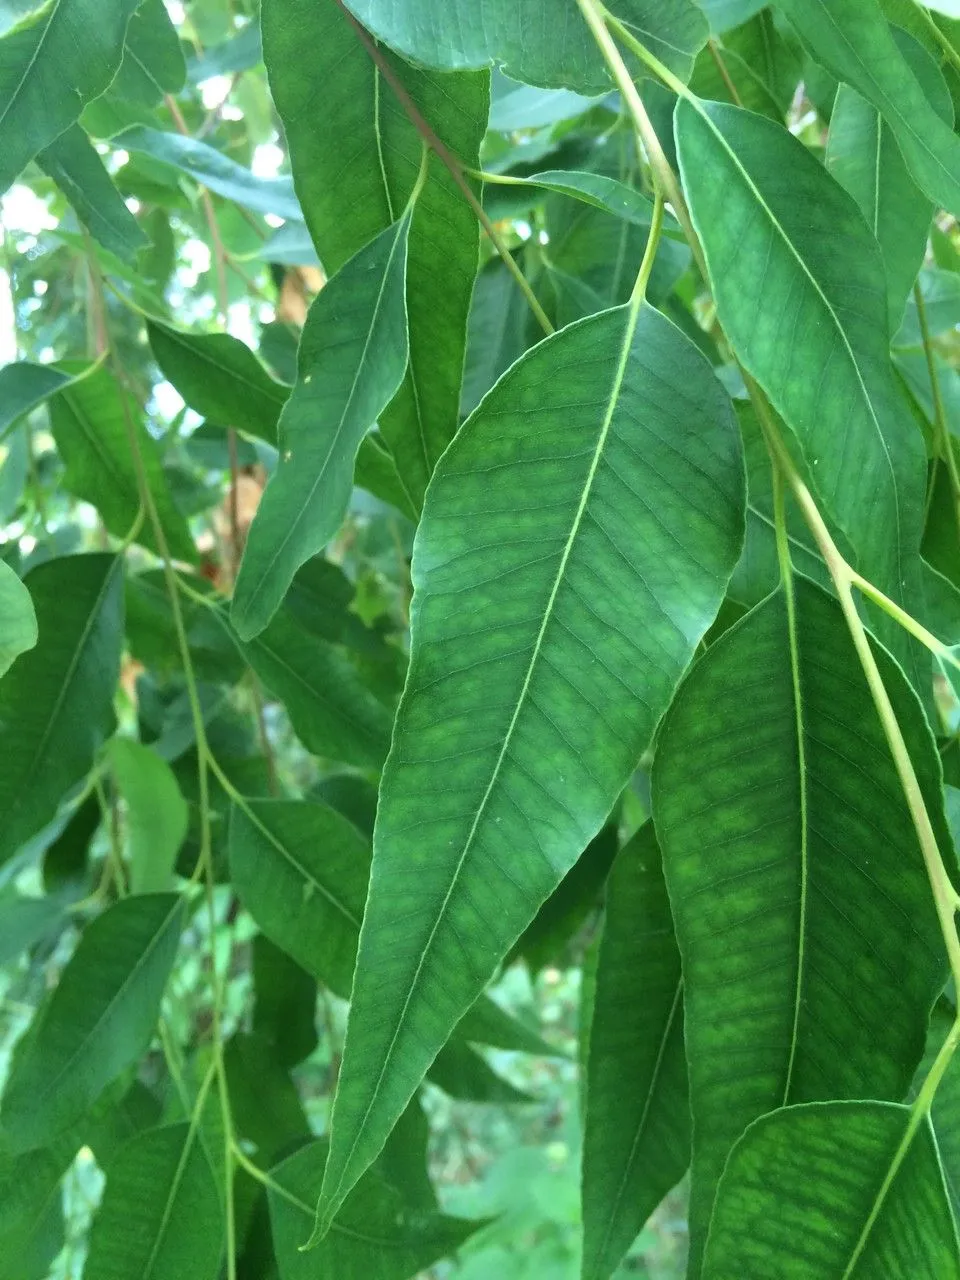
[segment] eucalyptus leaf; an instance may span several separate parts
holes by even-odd
[[[18,361],[5,365],[0,371],[0,439],[4,438],[10,430],[24,415],[68,384],[73,376],[84,377],[86,371],[72,375],[49,365],[36,364],[28,361]]]
[[[37,619],[29,591],[15,572],[4,562],[0,560],[0,677],[6,674],[19,655],[33,648],[37,644],[38,632]]]
[[[601,824],[644,750],[694,648],[719,606],[742,542],[743,466],[728,400],[700,355],[658,312],[646,307],[608,311],[556,334],[514,365],[459,432],[435,475],[415,551],[411,666],[381,787],[373,865],[320,1217],[321,1230],[378,1150],[440,1047],[507,951]],[[592,718],[602,706],[601,732]]]
[[[133,893],[161,892],[170,888],[177,855],[187,831],[188,811],[175,776],[167,763],[147,747],[130,739],[116,738],[109,745],[109,761],[116,785],[125,806],[125,823],[130,863],[130,888]]]

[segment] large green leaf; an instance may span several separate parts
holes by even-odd
[[[177,559],[196,562],[198,555],[185,519],[174,503],[161,462],[157,445],[146,429],[138,406],[107,368],[101,368],[61,389],[50,405],[51,426],[57,448],[66,467],[63,485],[76,496],[92,504],[99,512],[108,531],[121,538],[126,536],[136,520],[140,507],[138,471],[131,444],[131,433],[135,437],[146,477],[170,553]],[[154,552],[159,552],[150,518],[144,518],[136,539]]]
[[[372,876],[335,1112],[322,1215],[327,1221],[378,1151],[436,1053],[516,939],[601,825],[633,770],[699,641],[717,611],[743,539],[743,466],[729,401],[697,350],[660,314],[647,306],[606,311],[548,338],[510,369],[459,432],[435,473],[414,553],[411,666],[383,779]]]
[[[310,308],[298,351],[298,379],[278,423],[280,458],[262,498],[248,536],[232,604],[231,619],[240,637],[247,641],[262,631],[278,608],[298,567],[324,547],[341,525],[350,497],[355,459],[362,439],[395,393],[406,369],[408,349],[404,295],[407,237],[410,221],[409,211],[348,262],[322,290]]]
[[[601,940],[588,1050],[582,1200],[584,1229],[583,1280],[605,1280],[613,1274],[652,1210],[685,1173],[690,1159],[690,1120],[684,1047],[680,960],[653,826],[648,823],[620,852],[609,883],[605,924]]]
[[[105,91],[121,64],[125,31],[139,0],[46,0],[0,36],[0,192],[6,191],[29,161],[77,120],[85,104]]]
[[[377,1170],[369,1171],[342,1208],[326,1239],[310,1253],[300,1249],[311,1227],[327,1146],[325,1139],[317,1139],[272,1169],[269,1193],[270,1216],[281,1280],[385,1280],[405,1280],[422,1272],[441,1257],[451,1254],[483,1223],[445,1216],[430,1208],[412,1204]]]
[[[217,1280],[222,1252],[222,1204],[214,1175],[200,1139],[200,1128],[186,1122],[147,1130],[131,1139],[106,1163],[106,1189],[90,1230],[89,1252],[83,1271],[87,1280]]]
[[[98,154],[79,125],[73,125],[38,155],[37,160],[40,166],[54,181],[72,205],[80,221],[104,247],[131,264],[140,250],[149,244],[149,240],[127,207]]]
[[[302,222],[303,216],[288,177],[260,178],[222,152],[205,143],[181,134],[165,132],[136,124],[113,137],[113,145],[128,151],[143,152],[154,159],[183,171],[212,191],[254,212],[267,213]]]
[[[829,170],[854,198],[879,242],[887,274],[890,328],[895,333],[903,313],[903,308],[924,258],[933,210],[932,203],[912,178],[891,128],[874,106],[848,85],[840,86],[831,116],[826,161]],[[949,125],[953,121],[951,96],[935,62],[917,42],[901,31],[897,39],[934,110]]]
[[[784,11],[819,63],[873,104],[889,125],[917,184],[933,202],[960,216],[960,139],[931,104],[910,63],[905,59],[877,0],[777,0],[778,7]]]
[[[691,213],[704,248],[720,320],[740,360],[760,384],[798,442],[811,480],[827,509],[854,549],[860,570],[894,599],[909,599],[916,589],[926,470],[923,440],[893,379],[890,366],[886,275],[879,247],[851,198],[798,140],[772,122],[729,105],[680,102],[676,116],[678,153]],[[896,627],[881,632],[898,653],[907,653]]]
[[[317,250],[329,273],[335,272],[373,237],[395,222],[410,196],[421,162],[421,138],[392,89],[359,40],[339,5],[308,0],[268,0],[263,6],[264,54],[273,93],[285,127],[296,189]],[[407,262],[407,310],[410,356],[405,381],[379,422],[394,457],[412,511],[418,512],[432,469],[457,428],[467,319],[478,260],[479,230],[476,217],[441,160],[431,155],[425,185],[418,198],[410,227]],[[476,168],[488,112],[488,76],[481,74],[442,75],[416,69],[384,52],[393,72],[417,110],[444,145],[464,165]],[[312,123],[312,108],[321,94],[328,128],[317,130]],[[314,52],[308,61],[299,56],[305,40]],[[349,150],[340,145],[343,137],[352,139]]]
[[[60,801],[89,771],[96,751],[115,726],[112,701],[119,674],[123,632],[122,566],[116,557],[100,554],[55,558],[31,570],[25,580],[36,612],[39,640],[34,648],[21,656],[0,684],[0,864],[54,817]]]
[[[612,85],[601,55],[577,7],[565,0],[489,0],[482,9],[472,0],[349,0],[347,6],[376,36],[418,64],[444,69],[478,68],[501,62],[508,75],[530,84],[571,89],[583,94],[602,93]],[[682,77],[688,78],[695,54],[704,45],[709,31],[701,9],[690,0],[616,0],[607,7],[654,53]]]
[[[955,1280],[960,1274],[957,1236],[929,1123],[922,1119],[914,1135],[909,1134],[909,1108],[877,1102],[835,1102],[786,1108],[755,1122],[734,1149],[722,1178],[704,1263],[704,1280],[819,1280],[832,1275],[859,1280],[917,1280],[921,1277]]]
[[[277,438],[277,421],[291,389],[274,379],[245,344],[226,333],[192,334],[149,320],[147,327],[152,351],[164,376],[177,390],[192,409],[219,425],[233,427],[275,445]]]
[[[141,1057],[155,1028],[164,989],[178,943],[182,921],[182,899],[169,893],[131,897],[115,903],[87,927],[55,990],[17,1048],[0,1107],[0,1130],[16,1150],[40,1147],[88,1112],[105,1088]]]
[[[37,620],[30,594],[20,578],[6,562],[0,560],[0,676],[6,674],[18,656],[36,646],[38,635]]]
[[[186,835],[188,820],[187,806],[170,766],[153,751],[140,743],[119,736],[109,744],[109,761],[118,792],[124,803],[127,848],[130,864],[130,888],[133,893],[159,892],[170,888],[177,854]]]
[[[927,1018],[945,978],[944,949],[921,852],[889,748],[838,604],[807,580],[796,578],[795,597],[776,592],[713,645],[686,679],[661,729],[653,771],[653,808],[683,961],[687,1044],[694,1143],[690,1217],[692,1258],[701,1255],[717,1182],[731,1148],[750,1120],[787,1103],[870,1096],[900,1101],[923,1051]],[[919,704],[900,671],[884,652],[877,654],[944,856],[954,857],[943,815],[939,758]]]

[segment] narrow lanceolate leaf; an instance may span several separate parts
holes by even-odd
[[[220,1267],[223,1231],[221,1197],[200,1136],[200,1127],[185,1122],[147,1130],[126,1142],[107,1164],[105,1193],[90,1230],[89,1252],[84,1269],[86,1280],[216,1280]]]
[[[272,1183],[268,1195],[272,1230],[281,1280],[315,1280],[319,1277],[335,1277],[339,1280],[404,1280],[421,1273],[440,1258],[455,1252],[482,1223],[443,1215],[429,1206],[412,1203],[377,1170],[370,1170],[343,1207],[328,1236],[314,1251],[302,1252],[301,1247],[311,1227],[327,1146],[324,1138],[312,1142],[271,1170]]]
[[[622,182],[602,174],[587,171],[547,170],[522,178],[512,179],[509,185],[526,186],[557,192],[604,210],[628,221],[643,226],[650,226],[653,206],[649,198]]]
[[[704,1280],[726,1280],[733,1275],[755,1280],[819,1280],[830,1275],[858,1280],[914,1280],[921,1276],[956,1280],[960,1273],[957,1237],[929,1120],[923,1119],[914,1133],[910,1131],[910,1109],[904,1106],[862,1101],[790,1107],[759,1120],[749,1128],[732,1153],[722,1178],[704,1265]]]
[[[245,658],[270,691],[283,700],[297,736],[313,754],[347,764],[379,770],[389,750],[392,714],[368,689],[350,662],[332,645],[314,635],[293,616],[291,610],[283,606],[260,634],[240,646]]]
[[[0,37],[0,193],[7,189],[29,161],[77,120],[85,104],[107,89],[121,63],[126,26],[139,0],[46,0]]]
[[[83,129],[78,125],[73,125],[37,156],[38,164],[53,180],[73,207],[80,221],[104,247],[125,261],[132,263],[140,250],[149,244],[148,238],[132,215]]]
[[[411,195],[421,162],[422,140],[391,86],[359,40],[353,25],[339,6],[304,0],[266,0],[262,7],[265,60],[274,97],[284,124],[296,189],[317,251],[329,274],[335,272],[367,242],[396,221]],[[457,429],[467,320],[478,260],[479,230],[477,219],[445,166],[433,155],[408,233],[407,306],[410,358],[404,383],[380,422],[413,511],[419,513],[426,485],[438,458]],[[393,73],[430,129],[463,165],[477,168],[489,107],[488,75],[472,73],[438,74],[413,67],[383,51]],[[322,96],[328,128],[318,131],[310,121],[318,95]],[[309,61],[300,56],[304,41],[313,49]],[[347,152],[338,142],[343,136],[352,139]]]
[[[777,0],[778,7],[783,10],[819,63],[870,101],[890,126],[914,179],[931,201],[960,216],[960,139],[932,106],[910,63],[904,58],[878,0]]]
[[[678,155],[693,219],[702,241],[720,319],[740,360],[760,384],[798,442],[811,479],[827,511],[853,547],[861,571],[896,600],[909,599],[915,590],[926,472],[923,440],[894,382],[890,366],[886,275],[880,249],[851,198],[797,139],[772,122],[729,105],[680,102],[676,117]]]
[[[185,519],[173,502],[155,442],[146,429],[138,405],[105,367],[61,389],[51,404],[51,425],[57,449],[67,469],[63,482],[68,491],[97,508],[108,531],[121,539],[127,535],[140,513],[138,471],[130,436],[135,439],[170,553],[179,560],[196,561],[197,553]],[[151,519],[143,520],[136,540],[159,554]]]
[[[35,647],[22,655],[0,683],[0,833],[0,864],[55,816],[60,801],[89,771],[96,751],[116,725],[111,704],[118,679],[123,635],[122,568],[117,557],[98,554],[53,559],[33,569],[24,579],[36,612],[39,639]]]
[[[144,126],[136,125],[117,134],[113,140],[114,146],[130,151],[142,152],[187,174],[211,190],[243,207],[262,213],[269,213],[285,218],[302,221],[302,215],[288,177],[261,178],[212,146],[181,134],[165,132]]]
[[[933,210],[932,202],[912,179],[892,129],[875,107],[847,84],[841,84],[831,116],[826,161],[828,169],[855,199],[880,244],[887,274],[890,328],[892,334],[898,329],[905,304],[924,258]],[[948,124],[952,124],[953,108],[949,91],[935,62],[917,42],[901,31],[897,40],[934,110]]]
[[[42,1146],[64,1129],[82,1118],[107,1086],[139,1059],[153,1034],[164,989],[178,943],[182,919],[182,902],[175,894],[134,896],[117,902],[87,927],[55,990],[18,1046],[0,1107],[0,1131],[16,1150]]]
[[[177,390],[190,407],[214,423],[235,428],[275,445],[277,437],[277,421],[290,390],[288,386],[275,380],[245,344],[228,334],[196,334],[184,332],[149,320],[147,326],[151,348],[163,375]]]
[[[587,1066],[582,1202],[584,1227],[583,1280],[605,1280],[614,1273],[652,1210],[685,1173],[690,1159],[690,1121],[684,1048],[680,960],[653,826],[649,822],[619,854],[608,887],[605,924],[600,946]]]
[[[298,379],[278,425],[280,456],[251,526],[232,602],[231,619],[240,637],[247,641],[262,631],[278,608],[299,566],[323,548],[340,526],[349,501],[356,454],[363,437],[396,392],[405,371],[408,352],[404,295],[406,248],[410,218],[409,211],[357,254],[322,290],[311,306],[298,349]]]
[[[130,866],[130,888],[133,893],[159,892],[170,888],[176,857],[187,831],[188,810],[175,776],[169,765],[151,749],[130,739],[115,738],[109,746],[109,762],[116,786],[124,805],[124,827]]]
[[[743,465],[729,401],[698,351],[660,314],[647,306],[607,311],[553,335],[511,368],[460,431],[436,471],[414,552],[411,667],[381,788],[373,868],[332,1133],[320,1224],[327,1222],[378,1151],[436,1053],[506,953],[606,818],[646,746],[686,664],[717,611],[742,542]]]
[[[691,1259],[700,1258],[719,1175],[735,1140],[751,1120],[784,1104],[860,1096],[901,1100],[922,1053],[927,1019],[946,972],[943,947],[921,851],[886,740],[838,604],[807,580],[797,577],[794,600],[781,591],[770,597],[713,645],[683,685],[661,730],[653,772],[653,808],[683,963],[693,1136]],[[907,742],[941,850],[952,851],[943,813],[939,759],[916,697],[888,655],[878,650],[877,659]]]
[[[527,84],[572,89],[583,94],[600,94],[611,87],[610,75],[577,7],[560,0],[492,0],[481,9],[471,0],[349,0],[347,6],[372,33],[402,54],[423,65],[449,70],[482,67],[501,62],[508,75]],[[608,7],[644,44],[679,75],[688,78],[697,52],[707,40],[708,28],[701,9],[690,0],[617,0]]]
[[[6,562],[0,560],[0,676],[5,675],[18,656],[36,646],[38,635],[37,619],[29,591],[20,578]]]

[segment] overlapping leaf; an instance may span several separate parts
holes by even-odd
[[[96,750],[115,727],[112,701],[118,678],[122,643],[122,572],[117,557],[99,554],[52,559],[32,570],[25,579],[37,616],[38,644],[20,657],[0,683],[0,757],[4,762],[0,775],[0,862],[6,861],[23,843],[54,818],[59,803],[90,769]]]
[[[722,1177],[703,1270],[705,1280],[725,1280],[734,1275],[756,1280],[818,1280],[829,1275],[861,1280],[915,1280],[920,1275],[955,1280],[960,1274],[957,1235],[929,1122],[922,1119],[915,1134],[909,1131],[909,1108],[876,1102],[837,1102],[790,1107],[755,1122],[735,1147]]]
[[[684,1047],[680,960],[653,826],[648,823],[619,854],[609,883],[605,923],[600,946],[588,1051],[582,1200],[584,1229],[583,1280],[608,1280],[654,1208],[685,1173],[690,1159],[690,1120]]]
[[[274,98],[284,122],[296,188],[317,250],[328,272],[335,272],[369,240],[397,220],[412,191],[421,161],[422,140],[391,85],[371,59],[339,5],[317,5],[308,0],[268,0],[263,6],[264,54]],[[407,269],[407,310],[410,364],[400,390],[380,420],[381,431],[394,456],[410,509],[419,511],[431,470],[457,428],[467,319],[478,259],[479,231],[476,217],[446,167],[434,154],[410,226]],[[418,113],[459,164],[477,168],[488,109],[488,76],[478,74],[439,75],[415,69],[384,52],[392,72]],[[311,112],[318,97],[322,97],[327,129],[315,129]],[[306,39],[315,54],[307,63],[298,56]],[[344,136],[353,140],[348,151],[340,143]]]
[[[0,677],[5,674],[20,654],[34,647],[38,639],[37,619],[29,591],[15,572],[4,562],[0,560]]]
[[[866,1096],[901,1100],[923,1050],[927,1017],[946,974],[943,946],[920,847],[888,746],[839,607],[819,587],[797,578],[795,598],[778,591],[714,644],[683,685],[661,730],[653,773],[654,813],[683,963],[693,1137],[690,1250],[695,1263],[702,1252],[716,1185],[733,1143],[751,1120],[783,1104]],[[877,653],[944,857],[953,857],[942,809],[940,764],[918,701],[887,654]]]
[[[651,736],[695,647],[719,606],[742,539],[743,467],[728,400],[700,354],[658,312],[611,310],[560,332],[515,364],[459,432],[436,473],[415,548],[411,667],[383,780],[372,875],[334,1121],[322,1212],[326,1222],[375,1155],[440,1047],[537,909],[603,822]]]
[[[347,263],[319,294],[310,309],[298,352],[298,380],[282,413],[279,426],[280,459],[260,503],[248,537],[232,603],[231,619],[241,639],[249,640],[265,628],[281,602],[298,568],[326,545],[339,528],[348,505],[356,456],[361,440],[397,390],[406,368],[408,349],[404,295],[407,241],[410,217],[409,210]]]

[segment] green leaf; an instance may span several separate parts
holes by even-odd
[[[18,656],[34,647],[38,638],[37,618],[29,592],[19,577],[9,565],[0,560],[0,677],[6,674]]]
[[[0,864],[54,817],[61,799],[90,771],[96,750],[115,728],[112,701],[119,674],[123,629],[121,560],[107,554],[55,558],[31,570],[25,580],[36,611],[39,643],[21,657],[0,683],[0,810]]]
[[[737,355],[764,390],[799,444],[810,478],[826,509],[852,546],[860,571],[895,600],[904,601],[916,593],[925,483],[925,451],[921,437],[894,382],[890,365],[886,274],[878,246],[853,201],[800,142],[774,123],[730,105],[680,102],[676,114],[678,155],[691,213],[703,245],[720,320]],[[910,652],[900,629],[887,624],[880,634],[907,661]]]
[[[445,1216],[431,1209],[410,1204],[377,1170],[369,1171],[344,1204],[326,1239],[315,1250],[305,1253],[300,1248],[310,1229],[327,1149],[326,1140],[318,1139],[272,1169],[269,1193],[270,1215],[281,1280],[316,1280],[324,1275],[342,1280],[404,1280],[423,1271],[440,1258],[453,1253],[482,1223]]]
[[[335,273],[369,241],[394,223],[410,198],[421,164],[422,140],[381,71],[374,64],[344,12],[336,5],[319,6],[308,0],[268,0],[263,6],[264,54],[273,94],[284,123],[297,192],[317,250],[329,274]],[[467,320],[478,261],[479,233],[477,218],[446,168],[434,154],[412,216],[407,253],[407,313],[410,356],[405,381],[379,423],[407,494],[406,506],[418,513],[432,469],[457,428]],[[486,74],[440,75],[414,68],[383,51],[390,68],[414,106],[445,147],[465,166],[477,168],[490,100]],[[319,131],[312,125],[312,110],[320,94],[329,128]],[[299,55],[305,40],[315,53],[308,62]],[[339,141],[345,136],[354,140],[347,154]],[[468,179],[479,197],[480,184]]]
[[[162,0],[142,0],[127,27],[123,58],[119,72],[110,87],[110,95],[151,106],[161,102],[165,93],[176,94],[183,89],[186,77],[186,66],[178,35]]]
[[[130,889],[135,893],[159,892],[170,888],[177,855],[185,837],[188,824],[187,806],[170,766],[153,751],[139,743],[126,738],[116,738],[110,743],[108,757],[118,791],[124,803],[128,854],[130,862]]]
[[[826,158],[827,168],[854,198],[879,242],[887,274],[890,328],[895,333],[903,314],[903,308],[924,258],[933,211],[932,203],[912,179],[893,132],[875,107],[847,84],[840,86],[831,116]],[[935,112],[948,124],[952,123],[953,109],[947,87],[933,59],[920,45],[902,32],[896,37]]]
[[[48,1280],[52,1261],[62,1249],[65,1234],[61,1182],[79,1143],[63,1139],[46,1149],[27,1153],[14,1158],[0,1157],[0,1244],[3,1280]]]
[[[38,164],[54,181],[72,205],[80,221],[103,246],[122,259],[132,263],[140,249],[148,245],[148,239],[126,206],[96,151],[79,125],[73,125],[37,156]]]
[[[252,1021],[254,1034],[269,1046],[279,1064],[288,1069],[307,1059],[319,1043],[316,1026],[317,980],[284,950],[262,933],[257,933],[252,942],[252,971],[254,991],[254,1003]]]
[[[298,379],[278,425],[280,458],[262,498],[250,530],[232,602],[231,621],[242,639],[249,640],[263,630],[276,612],[298,568],[326,545],[341,525],[350,497],[354,465],[360,442],[396,391],[406,368],[408,350],[404,296],[407,237],[411,217],[408,212],[361,251],[328,282],[312,304],[298,349]]]
[[[948,1192],[955,1218],[960,1208],[960,1060],[954,1055],[940,1080],[931,1109],[931,1120]],[[919,1091],[927,1074],[933,1067],[937,1055],[951,1034],[956,1015],[946,1000],[942,997],[931,1014],[926,1051],[915,1078],[915,1090]],[[953,789],[947,787],[948,797]]]
[[[918,283],[923,299],[926,323],[930,336],[935,337],[955,330],[960,324],[960,276],[937,268],[926,268],[919,273]],[[912,297],[908,302],[902,325],[895,335],[894,342],[898,347],[922,346],[923,338],[916,302]]]
[[[650,227],[653,206],[650,199],[625,183],[599,173],[570,170],[548,170],[520,178],[511,178],[510,185],[527,186],[553,191],[605,210],[617,217],[644,227]],[[667,234],[681,234],[668,227]]]
[[[960,1274],[957,1237],[928,1120],[922,1118],[915,1134],[910,1133],[910,1109],[888,1103],[839,1102],[786,1108],[753,1123],[733,1151],[722,1178],[704,1265],[705,1280],[725,1280],[732,1275],[748,1279],[813,1280],[840,1275],[858,1280],[915,1280],[920,1275],[955,1280]]]
[[[511,368],[458,433],[435,474],[414,552],[411,666],[383,779],[372,876],[333,1124],[321,1221],[326,1223],[378,1151],[439,1048],[508,950],[606,818],[647,744],[700,638],[715,616],[743,539],[743,466],[729,401],[698,351],[655,310],[605,312],[548,338]]]
[[[199,558],[185,519],[175,506],[161,464],[157,444],[146,429],[139,407],[105,367],[61,389],[50,405],[51,428],[60,455],[66,467],[63,483],[70,492],[97,508],[109,533],[124,539],[136,521],[140,507],[137,467],[131,448],[131,433],[135,437],[150,490],[170,552],[177,559],[194,562]],[[159,554],[151,519],[144,518],[136,540]]]
[[[26,361],[18,361],[4,366],[0,371],[0,441],[4,438],[21,417],[68,384],[72,376],[52,366],[36,364]],[[86,371],[75,376],[84,377]]]
[[[690,1123],[684,1043],[680,960],[653,826],[648,822],[619,854],[608,887],[606,917],[600,947],[587,1065],[582,1202],[584,1227],[583,1280],[604,1280],[613,1274],[651,1212],[686,1171],[690,1157]]]
[[[717,1182],[735,1140],[754,1118],[788,1103],[863,1097],[902,1099],[922,1053],[927,1017],[945,978],[944,951],[922,854],[883,731],[839,605],[816,586],[797,577],[794,600],[778,591],[715,642],[686,679],[661,729],[652,780],[653,809],[683,962],[687,1049],[694,1136],[690,1218],[692,1259],[701,1255]],[[876,658],[905,736],[940,849],[954,857],[943,814],[939,760],[919,703],[889,655],[879,649]]]
[[[0,894],[0,966],[6,966],[18,959],[22,952],[44,939],[55,936],[64,920],[64,902],[54,897],[26,897],[8,886]]]
[[[277,439],[277,421],[290,392],[286,385],[275,380],[245,344],[227,333],[205,334],[187,333],[151,320],[146,324],[151,348],[163,375],[176,389],[190,407],[213,422],[238,429],[274,445]]]
[[[596,44],[577,9],[561,0],[489,0],[482,12],[472,0],[349,0],[347,7],[374,35],[414,62],[439,69],[458,70],[502,63],[504,71],[516,80],[545,87],[567,88],[583,94],[599,94],[611,88],[609,76]],[[608,7],[646,47],[684,79],[689,76],[694,57],[707,39],[707,25],[700,8],[689,0],[618,0]]]
[[[223,1225],[220,1194],[197,1127],[182,1123],[147,1130],[131,1139],[109,1161],[106,1168],[106,1189],[90,1230],[89,1252],[84,1268],[85,1280],[132,1280],[132,1276],[148,1280],[216,1280],[220,1270]]]
[[[133,126],[117,134],[112,141],[114,146],[129,151],[143,152],[167,165],[183,171],[210,190],[254,212],[267,213],[302,222],[303,216],[288,177],[260,178],[214,147],[184,135],[166,132],[143,126]]]
[[[135,1064],[147,1046],[157,1022],[162,996],[178,944],[182,920],[182,901],[176,894],[134,896],[115,903],[87,927],[51,996],[18,1046],[0,1106],[0,1131],[18,1151],[39,1147],[84,1116],[103,1092],[124,1070]]]
[[[527,304],[512,276],[501,261],[495,260],[486,266],[477,277],[469,319],[461,407],[465,415],[471,413],[497,379],[526,349]]]
[[[907,165],[917,183],[930,200],[956,215],[960,215],[960,139],[933,107],[913,69],[902,54],[884,14],[876,0],[777,0],[778,7],[785,13],[819,63],[869,101],[878,110],[892,130]]]
[[[392,715],[363,682],[355,669],[344,655],[298,622],[286,606],[278,611],[267,627],[249,642],[240,644],[241,652],[265,685],[283,701],[295,731],[305,746],[315,755],[364,768],[380,769],[389,750]]]
[[[490,129],[506,133],[512,133],[519,130],[535,129],[577,118],[603,101],[603,97],[587,97],[565,90],[545,90],[515,82],[499,73],[494,73],[492,81],[492,99],[488,124]]]
[[[100,95],[109,85],[121,63],[126,26],[140,0],[46,0],[0,36],[0,192],[6,191],[31,159],[75,122],[86,103]]]

